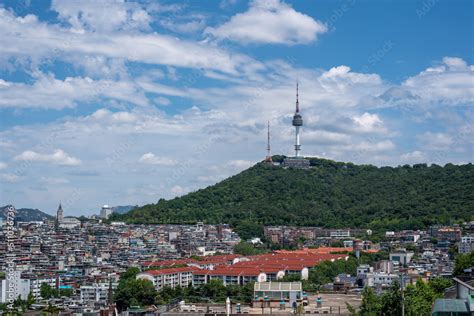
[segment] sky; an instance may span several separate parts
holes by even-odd
[[[2,0],[0,4],[0,205],[37,208],[53,215],[60,201],[67,216],[90,215],[99,212],[101,205],[141,205],[182,195],[213,184],[239,172],[264,159],[266,154],[267,122],[271,125],[272,154],[293,155],[294,132],[291,121],[295,105],[295,85],[299,81],[299,101],[304,123],[301,133],[302,154],[353,163],[395,166],[414,163],[463,164],[473,162],[474,127],[473,2],[457,0],[390,1],[346,0],[282,1],[278,0],[152,1],[128,2]]]

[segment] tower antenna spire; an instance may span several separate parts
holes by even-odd
[[[268,163],[272,163],[271,149],[271,145],[270,138],[271,140],[270,131],[270,123],[268,120],[267,125],[267,155],[265,161]]]
[[[297,78],[296,87],[296,113],[299,113],[299,92],[298,94],[299,90],[298,92],[299,88],[299,83]]]

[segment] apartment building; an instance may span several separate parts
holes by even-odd
[[[154,285],[157,290],[160,290],[165,287],[169,287],[173,288],[178,287],[187,287],[193,283],[193,273],[199,271],[199,268],[187,266],[188,267],[168,268],[157,270],[151,270],[140,273],[135,277],[138,279],[143,279],[151,281]]]

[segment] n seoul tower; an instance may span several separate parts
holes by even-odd
[[[297,80],[296,89],[296,109],[295,113],[293,117],[292,124],[295,128],[296,132],[295,147],[295,157],[298,158],[300,154],[301,147],[300,142],[300,137],[299,130],[302,125],[303,127],[303,120],[301,115],[299,112],[298,88],[298,82]]]

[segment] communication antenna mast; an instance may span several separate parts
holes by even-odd
[[[272,163],[271,149],[270,134],[270,123],[268,120],[267,127],[267,155],[265,161],[268,163]]]

